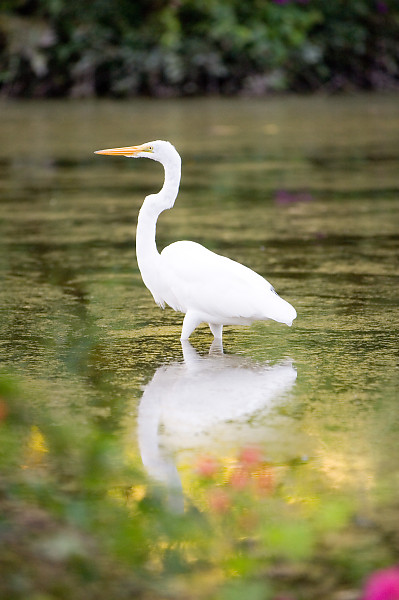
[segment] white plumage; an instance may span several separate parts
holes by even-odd
[[[166,305],[185,314],[182,331],[181,340],[187,339],[198,325],[203,322],[208,323],[215,338],[221,338],[223,325],[248,325],[257,320],[273,320],[290,325],[296,317],[296,311],[290,304],[279,296],[268,281],[250,269],[228,258],[219,255],[194,242],[188,241],[179,241],[171,244],[159,254],[155,239],[157,218],[162,211],[173,207],[179,189],[181,173],[181,159],[175,148],[167,141],[158,140],[139,146],[134,146],[96,151],[100,154],[117,155],[132,157],[145,157],[159,162],[164,166],[165,174],[164,184],[160,192],[146,197],[139,214],[136,236],[136,251],[139,268],[144,282],[158,304],[163,307]]]

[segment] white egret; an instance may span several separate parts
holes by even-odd
[[[153,296],[156,303],[163,308],[166,304],[175,310],[185,314],[182,330],[181,340],[187,340],[196,327],[203,322],[208,323],[215,339],[221,339],[223,325],[250,325],[253,321],[271,319],[291,326],[296,314],[295,308],[278,295],[268,281],[250,269],[239,263],[210,251],[198,243],[190,241],[180,241],[172,243],[159,254],[156,244],[156,225],[158,217],[164,210],[172,208],[178,193],[181,176],[181,158],[172,144],[166,141],[158,140],[140,145],[100,150],[96,154],[113,155],[138,158],[143,157],[160,162],[164,166],[165,177],[163,186],[159,193],[147,196],[139,212],[136,236],[136,252],[138,264],[144,283]]]

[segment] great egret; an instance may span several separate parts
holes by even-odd
[[[239,263],[210,251],[198,243],[190,241],[177,241],[166,247],[160,254],[157,249],[155,237],[157,220],[160,213],[173,207],[179,188],[181,176],[181,158],[172,144],[166,141],[158,140],[140,145],[100,150],[96,154],[121,156],[138,158],[143,157],[158,161],[163,165],[165,173],[164,185],[159,193],[147,196],[139,212],[136,236],[136,251],[138,264],[144,283],[153,296],[156,303],[163,308],[166,304],[176,311],[185,313],[181,336],[181,340],[187,340],[196,327],[203,322],[207,322],[215,338],[221,340],[223,325],[249,325],[256,320],[274,320],[291,326],[297,314],[293,306],[279,296],[268,281],[250,269]]]

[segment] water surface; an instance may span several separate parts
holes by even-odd
[[[270,462],[284,467],[288,501],[308,501],[339,492],[363,515],[376,519],[384,502],[390,507],[399,490],[398,448],[399,106],[395,96],[357,96],[345,98],[231,99],[110,102],[34,102],[2,103],[0,113],[0,355],[3,368],[20,376],[33,389],[47,394],[68,420],[95,421],[121,435],[131,459],[144,464],[152,476],[181,487],[189,496],[192,465],[205,451],[228,463],[244,445],[257,444]],[[209,351],[213,339],[206,326],[196,331],[185,349],[179,342],[182,315],[157,308],[141,281],[134,255],[135,221],[144,196],[161,188],[162,168],[151,161],[137,161],[92,155],[95,149],[139,143],[159,138],[172,140],[184,158],[181,191],[174,209],[160,216],[157,235],[159,248],[178,239],[191,239],[243,263],[267,277],[279,293],[296,307],[299,316],[291,329],[275,323],[258,323],[249,328],[225,327],[224,350]],[[300,474],[293,484],[290,472],[300,464]]]

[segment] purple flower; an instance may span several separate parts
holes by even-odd
[[[291,204],[296,203],[309,202],[314,199],[310,193],[304,192],[290,192],[284,189],[276,190],[275,198],[275,202],[280,205]]]
[[[381,14],[386,14],[388,11],[388,5],[382,0],[378,0],[376,3],[377,12],[378,12]]]
[[[306,4],[310,1],[308,0],[274,0],[272,1],[276,4],[283,5],[291,3],[304,4]]]
[[[391,567],[377,571],[370,576],[366,582],[364,594],[361,600],[399,600],[399,567]]]

